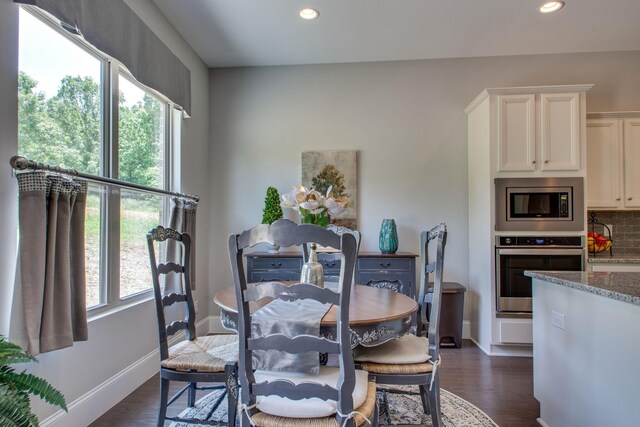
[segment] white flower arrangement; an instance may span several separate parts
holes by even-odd
[[[313,188],[309,190],[303,186],[299,186],[294,186],[292,192],[282,195],[282,207],[294,209],[301,215],[301,222],[304,224],[314,224],[326,228],[329,223],[330,216],[334,216],[344,212],[349,205],[349,199],[344,196],[334,197],[330,186],[324,196]]]

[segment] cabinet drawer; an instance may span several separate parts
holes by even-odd
[[[359,271],[357,283],[362,285],[396,291],[413,298],[415,293],[414,288],[414,281],[410,274],[387,274],[376,272],[365,272]]]
[[[341,259],[334,254],[328,254],[318,253],[317,255],[319,264],[320,262],[326,275],[327,273],[331,273],[331,275],[339,275],[340,270],[341,266]]]
[[[272,270],[276,269],[281,270],[292,270],[301,269],[302,262],[300,258],[286,258],[264,257],[247,257],[250,265],[250,269],[257,270]]]
[[[403,270],[407,271],[412,270],[415,266],[415,259],[413,258],[408,259],[380,258],[362,258],[358,260],[358,269],[361,271],[369,270],[378,272]]]
[[[279,270],[277,271],[254,271],[250,272],[248,280],[249,283],[263,282],[268,281],[280,281],[293,280],[298,281],[300,278],[300,270]]]

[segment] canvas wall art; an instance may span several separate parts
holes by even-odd
[[[342,213],[331,219],[331,223],[357,230],[357,152],[353,149],[343,151],[311,151],[302,153],[302,185],[308,188],[314,188],[324,195],[329,187],[333,187],[334,197],[343,196],[349,197],[350,202],[349,207]]]

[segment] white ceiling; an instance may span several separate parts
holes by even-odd
[[[598,51],[640,50],[640,0],[566,0],[566,6],[556,14],[542,15],[537,10],[541,0],[267,0],[153,0],[180,33],[210,67],[251,66],[376,61]],[[320,18],[314,21],[304,21],[297,16],[302,7],[314,7],[320,11]]]

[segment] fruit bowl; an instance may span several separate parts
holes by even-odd
[[[602,235],[595,233],[589,233],[588,238],[588,251],[592,253],[597,253],[609,250],[611,247],[612,240],[606,238]]]

